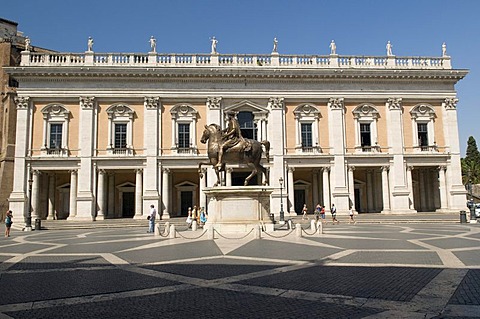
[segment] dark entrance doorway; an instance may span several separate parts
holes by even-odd
[[[123,192],[123,194],[122,199],[123,197],[122,206],[122,217],[127,218],[133,218],[133,217],[135,213],[135,193],[133,192]]]
[[[193,192],[191,191],[181,191],[180,195],[181,203],[181,216],[187,216],[188,214],[188,209],[190,206],[193,210]]]
[[[298,215],[299,214],[301,213],[303,209],[303,205],[306,203],[305,200],[305,190],[303,189],[297,189],[295,190],[294,191],[294,205],[295,211]]]

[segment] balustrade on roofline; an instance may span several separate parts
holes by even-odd
[[[204,66],[227,67],[275,67],[298,68],[382,68],[407,69],[451,69],[451,61],[449,56],[441,57],[408,57],[386,56],[363,56],[315,55],[243,54],[192,54],[136,53],[96,53],[92,52],[78,53],[38,53],[27,51],[22,52],[21,66],[109,66],[166,67],[200,67]]]

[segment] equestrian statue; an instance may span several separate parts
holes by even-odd
[[[265,180],[264,185],[268,184],[268,173],[265,167],[260,164],[263,150],[262,145],[265,147],[265,154],[268,163],[269,157],[270,143],[266,140],[261,142],[251,139],[247,139],[242,136],[239,124],[234,113],[228,113],[228,124],[226,129],[222,130],[220,126],[216,124],[205,125],[205,129],[200,140],[205,145],[208,140],[207,151],[209,162],[203,162],[199,163],[199,171],[201,175],[201,165],[212,165],[215,171],[217,177],[217,181],[214,186],[221,185],[220,172],[225,170],[226,164],[246,164],[254,168],[251,173],[244,181],[244,186],[247,186],[251,178],[255,176],[260,171],[265,175]]]

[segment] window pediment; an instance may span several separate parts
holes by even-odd
[[[135,112],[128,105],[121,103],[120,103],[112,105],[106,111],[109,117],[109,118],[113,118],[117,119],[122,118],[129,119],[133,119],[133,116]]]
[[[244,112],[251,112],[255,114],[267,114],[268,110],[264,107],[248,100],[243,100],[241,101],[233,104],[225,108],[224,113],[226,114],[232,112],[238,113],[243,111]]]
[[[419,118],[434,119],[436,116],[435,112],[432,106],[428,104],[421,104],[414,106],[410,112],[412,118]]]
[[[59,104],[50,104],[46,106],[41,110],[41,111],[43,115],[44,119],[60,119],[65,120],[63,119],[68,119],[70,113],[63,105]]]
[[[357,106],[352,112],[355,118],[357,119],[362,118],[371,118],[376,119],[379,117],[379,113],[375,106],[371,104],[364,104]]]
[[[295,116],[304,118],[305,117],[321,117],[321,113],[320,112],[316,106],[312,104],[303,104],[298,106],[297,106],[293,112]]]
[[[184,117],[195,118],[197,117],[198,112],[189,104],[178,104],[173,107],[170,112],[172,116],[172,118],[176,118],[176,119]]]

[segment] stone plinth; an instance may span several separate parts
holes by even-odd
[[[270,196],[273,191],[273,187],[259,186],[223,186],[219,187],[204,188],[204,191],[207,196],[207,204],[208,220],[205,226],[207,228],[212,228],[220,232],[248,232],[252,229],[259,226],[263,227],[268,231],[273,231],[273,223],[269,217],[270,211]]]

